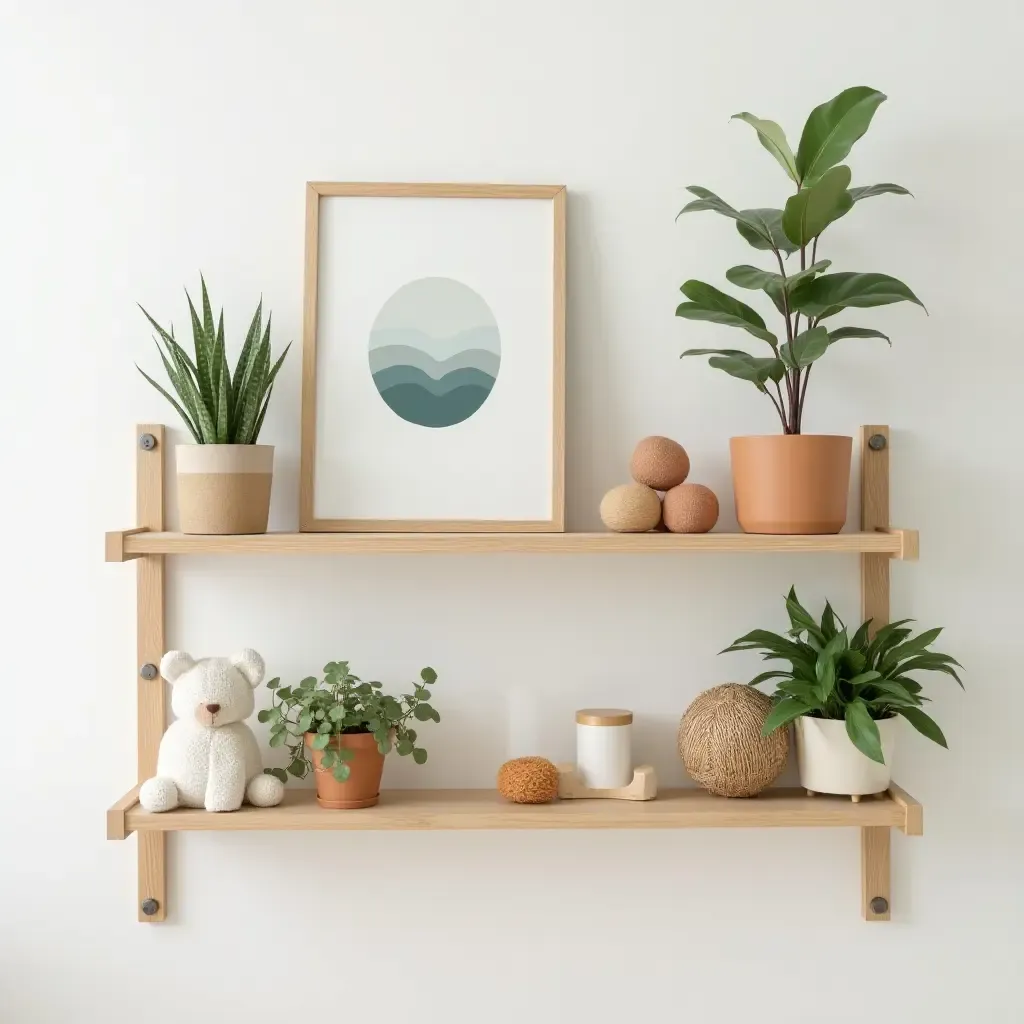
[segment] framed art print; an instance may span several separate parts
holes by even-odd
[[[314,182],[307,185],[303,352],[300,520],[302,531],[561,532],[564,528],[565,193],[563,186],[339,183]]]

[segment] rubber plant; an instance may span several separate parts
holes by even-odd
[[[948,746],[940,728],[921,706],[930,699],[922,695],[922,685],[912,677],[919,672],[940,672],[952,677],[964,688],[956,668],[962,667],[953,657],[929,649],[942,630],[936,627],[914,636],[907,619],[887,624],[870,636],[871,619],[861,624],[852,636],[827,601],[819,623],[805,610],[792,587],[785,600],[791,626],[786,637],[760,628],[745,635],[721,652],[761,651],[763,660],[789,662],[789,669],[765,671],[750,680],[751,687],[776,679],[772,708],[762,728],[765,736],[803,715],[824,719],[845,720],[846,732],[853,744],[870,759],[884,764],[881,742],[876,722],[899,714],[928,739],[944,747]]]
[[[681,209],[680,214],[709,210],[733,220],[741,237],[755,249],[772,254],[775,265],[768,269],[746,264],[730,267],[724,277],[738,288],[765,292],[781,317],[781,332],[773,332],[754,308],[705,282],[690,279],[680,287],[687,301],[678,306],[676,315],[685,319],[706,321],[741,329],[767,346],[771,353],[757,356],[736,348],[689,348],[682,356],[710,356],[709,365],[752,384],[772,401],[785,434],[800,434],[809,382],[814,365],[838,340],[879,338],[891,343],[889,337],[873,327],[833,325],[832,318],[849,309],[872,307],[903,301],[924,305],[905,283],[882,273],[829,272],[832,261],[819,258],[819,244],[826,229],[851,211],[861,200],[887,193],[910,195],[905,187],[891,183],[851,187],[851,169],[842,162],[867,130],[885,95],[871,87],[859,86],[847,89],[810,112],[794,155],[780,124],[743,111],[732,116],[752,126],[760,142],[782,168],[794,189],[782,208],[736,209],[705,187],[689,186],[687,190],[697,197]],[[797,253],[799,268],[786,264]]]
[[[275,363],[271,364],[271,314],[262,328],[262,299],[258,305],[249,327],[233,375],[227,363],[223,308],[215,326],[206,284],[201,275],[201,319],[186,289],[192,329],[194,355],[190,356],[175,339],[173,324],[168,332],[140,305],[141,310],[157,333],[154,340],[168,378],[177,395],[178,401],[161,385],[138,366],[139,371],[172,405],[198,444],[255,444],[261,430],[277,374],[290,347],[290,342]]]
[[[314,769],[304,745],[305,733],[315,733],[313,748],[324,752],[321,764],[341,783],[348,779],[350,772],[347,762],[355,755],[345,747],[328,749],[332,737],[350,734],[373,734],[379,753],[385,755],[393,748],[402,756],[410,755],[418,765],[427,762],[427,750],[417,745],[418,733],[409,722],[440,722],[440,715],[429,703],[431,691],[427,688],[437,682],[437,673],[428,666],[420,671],[420,681],[412,686],[413,691],[398,698],[383,693],[380,681],[364,681],[351,672],[347,660],[325,664],[323,680],[310,675],[295,686],[281,686],[279,677],[266,684],[272,695],[272,707],[259,711],[257,720],[270,725],[269,747],[285,747],[289,755],[288,767],[264,769],[286,783],[289,774],[302,779]]]

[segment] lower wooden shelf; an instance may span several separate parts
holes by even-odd
[[[855,803],[846,798],[821,795],[810,798],[801,789],[771,789],[752,799],[717,798],[697,789],[665,790],[649,803],[612,800],[573,800],[544,805],[519,805],[506,802],[493,790],[400,790],[383,792],[378,806],[356,811],[328,811],[317,806],[312,790],[288,789],[283,804],[269,809],[246,806],[231,813],[211,813],[201,809],[181,809],[164,813],[150,813],[138,806],[135,789],[108,811],[108,838],[121,839],[134,832],[295,830],[453,830],[616,829],[652,829],[748,827],[894,827],[910,834],[922,834],[921,806],[895,785],[887,793]]]

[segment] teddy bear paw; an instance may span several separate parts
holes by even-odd
[[[169,811],[174,809],[178,806],[179,796],[176,784],[170,778],[154,777],[143,783],[139,791],[139,803],[146,811],[156,813]]]
[[[246,792],[246,798],[250,804],[260,807],[274,807],[282,801],[284,793],[284,784],[274,776],[266,774],[262,774],[254,777],[248,784]]]

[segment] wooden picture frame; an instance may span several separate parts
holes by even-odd
[[[565,255],[566,187],[555,185],[433,184],[308,182],[306,190],[306,210],[303,327],[300,491],[300,529],[304,532],[452,532],[480,533],[563,532],[565,527],[564,505],[565,363]],[[318,425],[318,329],[321,306],[320,282],[323,200],[333,197],[359,197],[504,200],[547,200],[552,204],[551,221],[553,226],[551,280],[551,441],[550,514],[525,518],[406,518],[331,517],[316,514],[316,488]]]

